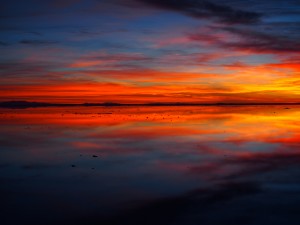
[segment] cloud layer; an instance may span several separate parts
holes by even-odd
[[[164,1],[152,0],[144,0],[82,1],[78,0],[54,1],[40,1],[30,0],[25,3],[13,0],[4,4],[2,8],[0,46],[2,53],[0,59],[1,100],[37,100],[83,102],[115,101],[126,102],[178,102],[182,101],[201,102],[297,102],[299,98],[300,73],[299,68],[300,35],[299,30],[300,19],[297,15],[300,9],[296,1],[266,1],[262,4],[259,0],[247,1],[233,1],[213,0],[209,1],[191,0],[168,0]]]

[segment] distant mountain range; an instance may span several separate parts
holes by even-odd
[[[50,103],[40,102],[20,101],[7,101],[3,102],[0,102],[0,107],[3,108],[11,108],[20,109],[27,108],[48,107],[65,107],[84,106],[88,107],[89,106],[105,106],[109,107],[124,106],[234,106],[261,105],[300,105],[300,103],[283,103],[279,102],[275,103],[183,103],[179,102],[171,103],[158,103],[136,104],[127,104],[110,102],[98,103],[82,103],[78,104],[66,103]]]

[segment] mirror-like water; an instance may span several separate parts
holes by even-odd
[[[107,224],[185,224],[249,224],[299,224],[300,215],[300,106],[293,106],[198,107],[88,107],[17,109],[0,109],[0,192],[2,217],[7,224]]]

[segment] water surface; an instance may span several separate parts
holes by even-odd
[[[197,224],[208,225],[221,224],[290,224],[300,224],[300,106],[211,106],[149,107],[55,107],[27,109],[0,109],[0,179],[1,215],[4,224],[151,224],[178,224],[182,225]]]

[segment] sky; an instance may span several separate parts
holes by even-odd
[[[300,102],[300,0],[212,0],[206,1],[196,0],[62,0],[6,0],[0,4],[0,101],[19,100],[62,103],[106,102],[135,103],[175,102],[206,103]]]

